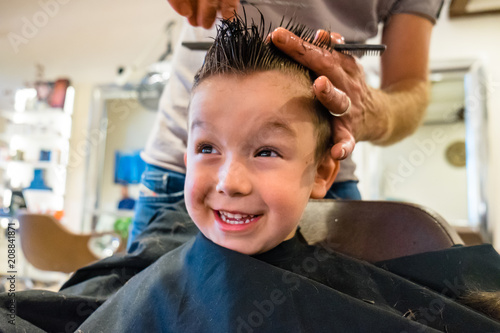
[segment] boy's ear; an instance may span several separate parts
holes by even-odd
[[[331,154],[326,154],[322,161],[318,163],[316,173],[316,175],[313,188],[311,193],[310,198],[315,199],[322,199],[326,194],[332,185],[338,173],[340,168],[340,164],[339,160],[336,160],[331,157]]]
[[[184,153],[184,163],[186,167],[187,165],[187,153]]]

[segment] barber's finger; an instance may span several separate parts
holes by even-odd
[[[348,113],[351,106],[349,98],[345,93],[335,88],[329,80],[325,77],[321,76],[314,82],[314,92],[319,101],[333,114],[342,114],[346,112]],[[339,160],[344,159],[353,152],[355,141],[352,131],[351,120],[346,114],[345,116],[337,117],[332,116],[334,141],[334,145],[331,150],[332,158]]]
[[[283,28],[278,28],[272,32],[271,36],[273,44],[291,57],[296,61],[309,68],[317,73],[325,74],[323,71],[331,67],[332,58],[338,57],[337,53],[333,55],[327,50],[313,45],[304,41],[289,31]]]
[[[342,67],[349,75],[354,76],[360,72],[359,64],[356,57],[345,55],[341,56],[342,62]],[[345,44],[345,39],[341,34],[334,32],[329,33],[325,30],[319,29],[316,34],[316,36],[321,36],[318,38],[326,39],[330,38],[330,44],[332,45],[341,44]]]
[[[330,33],[327,31],[322,29],[318,29],[316,32],[315,37],[313,41],[317,42],[320,40],[326,43],[329,39],[331,44],[345,44],[345,42],[344,38],[341,34],[334,32],[330,32]]]
[[[340,67],[346,61],[352,61],[351,57],[337,52],[333,52],[306,42],[301,39],[289,31],[283,28],[277,28],[271,35],[273,44],[295,60],[318,74],[331,76],[331,74],[340,74],[338,73],[329,73],[333,68]]]
[[[168,0],[168,1],[173,9],[180,15],[188,18],[192,16],[194,11],[193,12],[193,7],[191,1],[189,0]]]
[[[197,27],[198,25],[197,16],[193,14],[189,17],[187,17],[188,21],[190,24],[191,25]]]
[[[234,14],[236,10],[239,3],[239,0],[222,0],[220,6],[220,10],[221,14],[224,19],[230,19],[234,17]]]
[[[335,143],[330,152],[333,159],[338,160],[342,160],[348,157],[353,152],[355,145],[355,139],[349,131],[345,130],[338,133],[345,138]],[[336,131],[339,132],[339,130]]]
[[[349,98],[346,93],[334,87],[332,83],[324,76],[321,76],[315,80],[314,85],[314,92],[318,100],[334,115],[338,115],[347,114],[351,106],[351,102]]]
[[[333,129],[333,139],[334,145],[331,150],[331,154],[332,158],[337,159],[344,159],[348,157],[353,151],[355,146],[355,139],[352,126],[353,126],[351,117],[334,117],[332,129]]]
[[[207,29],[211,27],[214,24],[219,6],[219,0],[198,0],[197,16],[197,24]]]
[[[330,38],[330,36],[327,31],[323,30],[324,29],[319,29],[318,31],[317,29],[315,36],[313,40],[314,43],[322,42],[323,43],[327,43]]]
[[[335,32],[331,32],[330,34],[330,38],[331,38],[333,43],[338,44],[345,44],[345,40],[343,36],[340,34]]]

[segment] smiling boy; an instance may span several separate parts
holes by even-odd
[[[330,157],[331,138],[330,115],[314,98],[310,74],[307,70],[278,52],[272,45],[266,45],[262,37],[252,29],[245,30],[242,22],[238,20],[225,26],[220,27],[213,48],[208,53],[204,64],[196,76],[189,111],[189,135],[185,159],[187,174],[185,189],[186,206],[191,217],[203,234],[218,245],[245,254],[255,254],[267,251],[295,235],[298,224],[309,198],[322,198],[333,182],[338,169],[338,163]],[[227,43],[236,32],[240,33],[236,43]]]

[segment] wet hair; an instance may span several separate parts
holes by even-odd
[[[217,33],[213,44],[207,52],[203,65],[195,76],[193,90],[207,78],[218,75],[239,75],[243,76],[258,72],[277,70],[296,78],[298,83],[309,88],[316,77],[314,73],[292,59],[282,52],[270,42],[266,44],[266,38],[272,30],[272,26],[266,27],[262,14],[259,26],[253,21],[248,22],[245,15],[242,17],[236,14],[232,20],[222,20],[217,27]],[[331,116],[326,108],[317,100],[313,96],[311,91],[311,108],[314,112],[314,123],[317,135],[315,157],[316,161],[320,160],[329,150],[333,144],[332,139]],[[315,45],[329,49],[332,45],[330,38],[314,41],[314,31],[299,24],[294,24],[292,19],[285,26],[282,19],[280,25],[306,41]]]

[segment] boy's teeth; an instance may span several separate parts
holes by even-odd
[[[219,211],[222,220],[227,223],[232,224],[245,224],[250,222],[255,216],[255,215],[238,214],[234,214],[227,212]]]

